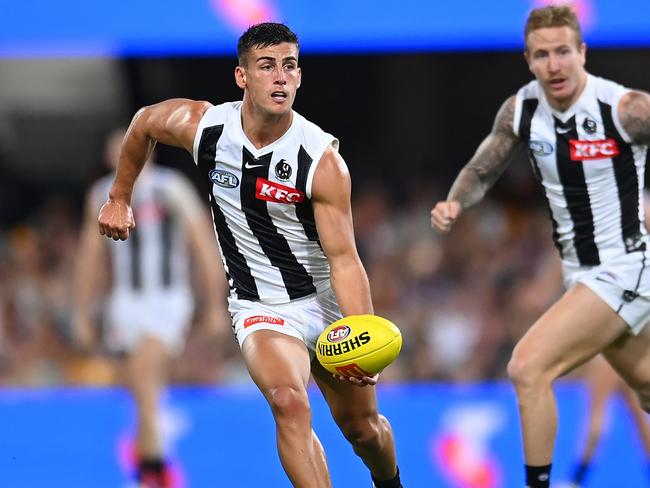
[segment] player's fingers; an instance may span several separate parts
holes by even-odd
[[[448,219],[442,217],[439,213],[435,213],[435,211],[432,211],[431,218],[431,224],[434,229],[442,233],[447,233],[450,229],[450,223]]]
[[[450,203],[447,210],[447,217],[452,221],[456,220],[460,214],[461,210],[461,209],[460,205],[456,202],[450,202]]]
[[[363,386],[362,382],[359,378],[347,376],[338,375],[334,375],[335,377],[339,379],[339,381],[345,382],[352,383],[358,386]]]
[[[127,239],[128,238],[130,226],[122,226],[124,227],[120,227],[117,231],[117,237],[118,239],[123,241]]]

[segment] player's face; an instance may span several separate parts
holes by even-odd
[[[586,44],[577,45],[574,31],[566,26],[561,27],[541,28],[531,32],[527,39],[527,49],[525,56],[530,69],[541,85],[549,102],[557,109],[564,110],[570,107],[579,97],[586,82],[586,73],[584,68],[586,51]]]
[[[246,66],[238,67],[235,74],[238,86],[246,90],[246,95],[257,109],[270,115],[280,115],[290,112],[301,81],[301,71],[298,65],[298,47],[291,43],[282,43],[277,45],[253,49],[246,55]]]

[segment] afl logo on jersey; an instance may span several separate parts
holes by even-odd
[[[211,169],[208,175],[210,180],[214,183],[222,187],[227,188],[236,188],[239,184],[239,178],[231,172],[223,170],[215,169]]]
[[[292,173],[292,169],[290,165],[282,158],[275,166],[275,174],[278,179],[283,180],[288,180]]]
[[[553,147],[549,142],[532,140],[529,143],[529,148],[533,154],[540,156],[550,155],[553,151]]]

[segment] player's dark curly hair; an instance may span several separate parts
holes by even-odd
[[[266,22],[257,24],[252,26],[241,35],[238,42],[237,49],[238,61],[240,66],[245,66],[246,56],[251,49],[277,45],[285,42],[295,44],[299,49],[299,43],[296,34],[290,30],[287,26],[281,23]]]

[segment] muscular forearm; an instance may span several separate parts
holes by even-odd
[[[331,264],[331,283],[343,316],[365,314],[373,314],[373,308],[368,279],[362,264],[358,258]]]
[[[491,186],[492,182],[481,179],[477,171],[473,168],[468,166],[462,169],[452,186],[447,197],[447,201],[457,201],[463,210],[481,201],[484,196]]]
[[[150,157],[157,142],[149,135],[149,117],[148,108],[142,108],[134,117],[123,143],[114,183],[109,193],[111,199],[124,201],[130,203],[134,184],[145,163]]]
[[[512,125],[515,103],[514,95],[504,102],[497,115],[491,133],[484,139],[467,165],[463,168],[453,184],[448,196],[447,201],[456,201],[465,209],[479,202],[498,179],[509,163],[509,156],[512,150],[519,141],[518,137],[514,135]]]

